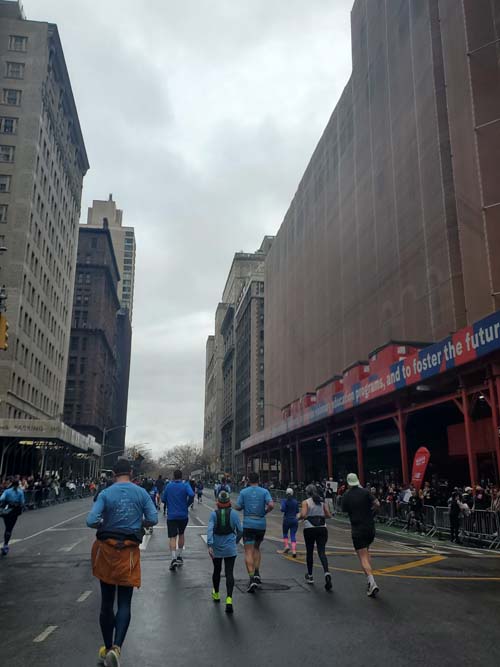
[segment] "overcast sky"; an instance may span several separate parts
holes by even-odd
[[[127,443],[148,442],[154,453],[184,442],[202,443],[203,429],[205,343],[214,326],[214,311],[221,296],[234,251],[256,251],[264,235],[277,232],[308,161],[351,72],[350,31],[351,0],[110,0],[91,3],[85,0],[22,0],[27,18],[58,23],[90,164],[82,196],[82,222],[93,199],[106,199],[110,192],[124,213],[124,224],[136,227],[137,255]]]

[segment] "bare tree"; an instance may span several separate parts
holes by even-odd
[[[199,469],[203,469],[203,462],[202,451],[199,446],[192,444],[178,445],[166,451],[158,458],[158,466],[160,470],[165,472],[165,474],[170,475],[174,469],[178,469],[182,470],[184,477],[190,476],[192,472]]]

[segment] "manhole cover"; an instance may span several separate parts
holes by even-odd
[[[258,587],[258,593],[279,592],[288,591],[292,589],[304,589],[294,578],[289,580],[278,580],[280,581],[272,580],[265,581]],[[234,583],[240,592],[247,592],[248,580],[238,580]]]

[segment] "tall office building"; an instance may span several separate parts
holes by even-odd
[[[104,446],[103,456],[106,467],[112,463],[115,454],[123,451],[125,439],[126,409],[128,389],[128,375],[130,344],[130,322],[125,310],[120,308],[118,296],[119,272],[108,227],[98,228],[81,225],[79,237],[70,349],[64,414],[65,422],[81,433],[92,436]]]
[[[2,256],[0,283],[5,284],[8,296],[9,350],[0,352],[0,417],[23,419],[59,417],[63,411],[80,209],[82,182],[89,165],[57,26],[49,23],[26,20],[18,3],[0,0],[0,244],[9,248]]]
[[[256,283],[263,284],[263,264],[274,238],[267,235],[255,253],[235,253],[222,296],[222,301],[217,307],[215,321],[215,335],[207,340],[204,450],[217,454],[223,471],[233,474],[242,473],[244,469],[243,459],[240,455],[240,442],[237,438],[249,425],[260,424],[260,418],[263,414],[263,402],[258,395],[260,390],[260,381],[263,377],[263,357],[258,363],[255,373],[250,371],[256,362],[252,350],[259,349],[258,341],[260,334],[252,335],[250,329],[260,326],[260,315],[257,324],[247,309]],[[242,392],[239,386],[237,377],[242,377],[245,386]],[[239,306],[241,318],[234,318]],[[242,319],[242,324],[237,332],[237,323]],[[252,409],[255,415],[245,414]],[[260,280],[253,280],[260,273]],[[237,343],[240,357],[237,356]],[[242,361],[246,357],[248,363]]]
[[[103,220],[107,221],[113,244],[115,254],[121,276],[121,280],[118,287],[118,292],[121,306],[129,311],[132,322],[135,269],[136,247],[134,227],[123,226],[123,211],[117,208],[111,193],[108,200],[94,200],[92,206],[88,210],[87,225],[95,227],[103,227]]]

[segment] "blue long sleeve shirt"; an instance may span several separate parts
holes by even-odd
[[[165,487],[162,496],[162,502],[166,503],[167,511],[167,518],[172,520],[179,519],[188,519],[189,500],[194,497],[194,492],[190,484],[180,480],[175,480],[168,483]]]
[[[0,502],[19,505],[24,506],[25,500],[24,492],[23,489],[10,487],[4,491],[0,497]]]
[[[293,498],[281,499],[281,510],[284,514],[284,519],[289,520],[287,521],[297,520],[297,515],[299,510],[298,507],[298,501]]]
[[[207,545],[213,548],[215,558],[225,558],[232,557],[237,555],[237,550],[236,546],[238,537],[242,535],[242,530],[239,517],[236,511],[231,508],[230,517],[230,524],[233,532],[226,535],[218,535],[214,533],[216,522],[216,511],[212,512],[209,519],[207,531]]]
[[[87,525],[91,528],[97,528],[102,531],[121,533],[137,533],[142,529],[143,519],[150,525],[156,525],[158,521],[158,513],[148,493],[142,488],[130,482],[116,483],[100,492],[98,497],[87,517]]]

